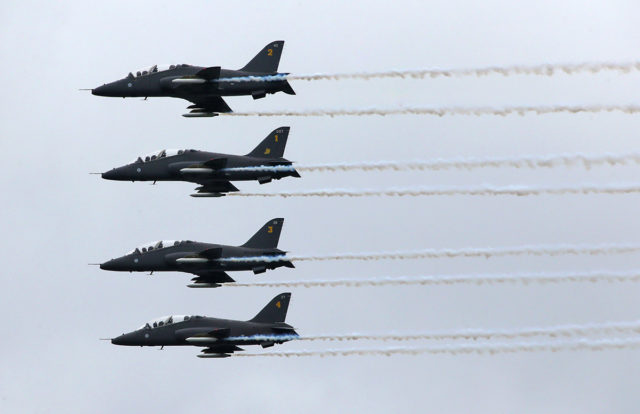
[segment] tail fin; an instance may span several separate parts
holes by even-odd
[[[271,249],[277,248],[278,243],[284,220],[284,218],[274,218],[268,222],[245,243],[242,247],[254,248]]]
[[[267,323],[273,323],[284,322],[290,301],[291,293],[287,292],[278,295],[271,300],[250,322]]]
[[[260,158],[279,158],[283,157],[288,136],[291,127],[286,126],[278,128],[273,131],[253,150],[246,155],[248,156]]]
[[[284,45],[284,41],[274,41],[265,46],[247,65],[239,70],[242,71],[257,73],[270,74],[277,73],[279,62]]]

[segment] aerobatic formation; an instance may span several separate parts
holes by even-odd
[[[243,68],[235,70],[179,64],[162,67],[155,65],[147,69],[130,73],[123,79],[108,83],[91,90],[93,95],[115,97],[175,97],[191,101],[190,112],[184,117],[211,117],[231,110],[222,97],[227,96],[250,95],[255,99],[279,92],[295,95],[284,74],[277,72],[285,41],[275,41],[268,44]],[[227,193],[239,191],[231,181],[256,181],[263,184],[286,177],[301,177],[290,161],[283,157],[290,129],[283,126],[274,130],[246,155],[234,155],[190,149],[162,150],[136,158],[134,162],[100,173],[103,179],[117,181],[182,181],[199,185],[192,197],[221,197]],[[234,281],[227,272],[236,271],[252,271],[255,275],[280,267],[295,267],[278,246],[284,218],[272,218],[243,245],[232,246],[185,240],[164,240],[143,245],[124,255],[99,264],[102,270],[129,272],[181,272],[193,275],[189,288],[214,288]],[[274,298],[253,318],[247,321],[232,320],[193,315],[173,315],[152,320],[136,330],[110,339],[114,345],[145,346],[171,346],[188,345],[202,347],[201,358],[223,358],[243,349],[239,345],[259,345],[265,348],[297,338],[297,334],[293,327],[284,322],[292,293],[281,293]]]
[[[264,184],[287,177],[300,177],[299,171],[437,170],[451,168],[468,169],[486,167],[540,168],[580,163],[589,169],[592,165],[640,162],[638,154],[598,157],[571,154],[542,158],[495,159],[473,160],[465,159],[407,162],[303,165],[297,168],[283,156],[291,127],[282,126],[275,129],[246,155],[235,155],[184,148],[160,150],[137,158],[132,162],[99,174],[106,180],[117,181],[188,182],[198,185],[191,197],[221,197],[228,194],[249,197],[323,197],[473,195],[606,194],[636,193],[640,191],[638,185],[612,186],[593,185],[561,188],[508,187],[448,188],[417,188],[376,190],[356,189],[352,190],[334,189],[279,192],[243,193],[231,182],[254,181]],[[454,257],[483,257],[515,255],[606,254],[635,252],[639,247],[624,245],[539,247],[425,250],[421,251],[299,256],[291,256],[277,247],[285,218],[272,218],[243,245],[234,246],[186,240],[164,240],[142,245],[121,256],[98,264],[102,270],[125,272],[178,272],[191,274],[190,288],[215,288],[227,284],[246,287],[379,286],[404,284],[503,283],[551,283],[575,281],[638,281],[637,271],[627,274],[605,272],[561,275],[545,274],[396,277],[352,280],[318,280],[235,284],[227,272],[248,271],[258,274],[281,267],[295,268],[292,261],[317,260],[367,260]],[[426,115],[488,115],[617,112],[630,114],[640,112],[638,106],[532,106],[497,108],[426,108],[317,110],[265,112],[255,111],[234,113],[222,97],[249,95],[256,99],[279,92],[296,95],[287,79],[367,79],[392,77],[481,76],[498,72],[504,76],[520,74],[552,74],[555,69],[570,73],[584,71],[617,70],[622,71],[639,70],[640,64],[612,65],[562,65],[535,67],[514,67],[440,71],[410,71],[350,74],[320,74],[291,76],[277,72],[285,41],[275,41],[266,45],[248,64],[237,70],[179,64],[159,66],[129,73],[125,78],[91,89],[93,95],[109,97],[171,97],[185,99],[192,103],[184,117],[212,117],[222,114],[241,116],[311,116],[419,114]],[[277,294],[255,317],[247,321],[223,319],[196,315],[176,315],[157,318],[132,331],[110,339],[112,344],[128,346],[194,346],[202,348],[200,358],[224,358],[244,349],[240,346],[259,345],[265,348],[293,340],[414,340],[417,335],[364,335],[360,334],[300,337],[293,326],[285,323],[291,292]],[[448,344],[442,347],[419,348],[289,351],[243,356],[296,356],[460,354],[572,349],[623,349],[640,347],[638,339],[622,337],[588,341],[496,344]],[[472,332],[470,338],[475,340],[479,332]],[[497,335],[522,335],[518,332]]]

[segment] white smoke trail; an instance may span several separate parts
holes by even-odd
[[[253,287],[286,288],[341,287],[363,287],[427,285],[432,286],[443,286],[463,284],[478,285],[511,284],[525,284],[582,283],[592,283],[607,282],[611,283],[640,282],[640,270],[628,272],[612,272],[606,271],[568,274],[564,273],[535,273],[506,275],[496,274],[490,274],[439,276],[408,276],[353,279],[335,279],[305,280],[274,282],[234,283],[223,284],[224,287]]]
[[[441,117],[449,115],[478,116],[492,115],[497,116],[506,116],[514,114],[520,115],[533,114],[540,115],[556,113],[567,113],[571,114],[586,113],[619,112],[627,114],[635,114],[640,113],[640,106],[632,105],[591,105],[565,106],[560,105],[556,106],[509,106],[501,108],[481,107],[449,107],[435,108],[413,107],[389,108],[341,109],[315,109],[296,111],[283,111],[263,112],[257,111],[220,113],[221,116],[261,116],[265,117],[284,116],[310,117],[329,116],[364,116],[377,115],[381,116],[392,115],[429,115]]]
[[[479,257],[483,258],[527,255],[536,256],[583,255],[601,255],[634,253],[640,251],[640,245],[610,244],[596,245],[536,245],[512,247],[487,248],[437,249],[427,249],[415,251],[346,253],[323,255],[294,255],[262,256],[232,257],[221,258],[215,260],[223,262],[270,262],[293,261],[324,261],[347,260],[359,260],[363,261],[378,260],[430,259],[468,257],[473,258]]]
[[[479,68],[439,69],[397,70],[374,72],[319,73],[310,74],[288,75],[253,76],[226,78],[217,79],[218,82],[276,81],[289,80],[303,80],[307,81],[318,80],[334,80],[357,79],[365,80],[386,78],[417,79],[447,77],[464,77],[473,76],[480,77],[494,75],[508,76],[521,75],[528,75],[551,76],[562,73],[569,75],[584,73],[594,74],[606,71],[612,71],[625,74],[640,70],[640,62],[630,62],[626,63],[591,63],[569,64],[548,64],[525,66],[527,65],[494,66]]]
[[[226,339],[234,341],[354,341],[362,340],[381,341],[406,341],[427,340],[431,341],[454,340],[484,340],[505,339],[509,340],[542,336],[554,338],[563,337],[583,337],[597,335],[620,334],[640,334],[640,321],[624,321],[620,322],[611,322],[584,324],[561,325],[548,327],[530,327],[509,330],[467,329],[452,331],[438,331],[419,333],[402,333],[380,334],[361,333],[339,334],[307,335],[302,336],[292,335],[262,335],[231,337]]]
[[[474,187],[422,187],[402,188],[376,189],[326,189],[299,191],[292,191],[265,193],[227,193],[228,197],[279,197],[283,198],[294,197],[409,197],[436,196],[529,196],[552,195],[583,195],[602,194],[615,195],[640,193],[640,184],[620,184],[608,185],[587,184],[578,186],[564,187],[540,187],[518,186],[507,186],[501,187],[489,185],[485,185]]]
[[[352,356],[356,355],[363,356],[420,355],[424,354],[441,355],[459,355],[472,354],[487,355],[529,352],[591,351],[622,350],[640,348],[640,338],[611,338],[609,339],[585,339],[556,341],[467,344],[457,344],[423,347],[416,347],[352,349],[307,350],[260,353],[234,354],[239,357],[304,357],[317,356],[321,357]]]
[[[389,161],[298,165],[260,166],[227,168],[222,171],[292,172],[296,170],[300,172],[323,172],[364,171],[384,171],[391,170],[395,171],[412,170],[424,171],[429,170],[435,171],[453,169],[460,169],[469,170],[481,168],[501,168],[505,167],[516,168],[552,168],[560,166],[570,167],[579,166],[589,169],[594,167],[606,165],[610,166],[640,164],[640,154],[636,153],[628,154],[616,154],[588,155],[577,153],[579,154],[559,154],[536,157],[534,156],[514,158],[463,158],[405,161]]]

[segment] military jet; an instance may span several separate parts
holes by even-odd
[[[91,89],[93,95],[109,97],[171,97],[184,99],[193,103],[185,117],[212,117],[220,113],[233,112],[222,97],[229,96],[251,95],[255,99],[263,98],[268,94],[279,92],[296,95],[286,78],[287,73],[277,73],[278,67],[285,41],[274,41],[265,46],[247,65],[237,70],[222,69],[218,66],[204,67],[181,64],[158,66],[154,65],[147,69],[129,73],[125,78]]]
[[[274,269],[280,267],[294,268],[293,264],[284,256],[286,252],[277,248],[284,218],[274,218],[268,222],[244,244],[240,246],[231,246],[190,241],[165,240],[141,246],[121,257],[110,260],[99,265],[102,270],[137,272],[175,271],[190,273],[196,275],[188,286],[194,288],[212,288],[219,287],[221,283],[235,282],[225,271],[233,271],[251,270],[255,274],[264,273],[268,269]]]
[[[244,351],[237,345],[260,345],[265,348],[286,342],[298,336],[293,327],[284,322],[289,304],[291,293],[281,293],[274,298],[253,318],[248,321],[241,321],[198,316],[175,315],[152,320],[136,330],[111,339],[112,343],[116,345],[137,346],[181,346],[188,345],[205,347],[201,354],[196,355],[201,358],[225,358],[237,351]]]
[[[161,150],[148,155],[139,157],[133,162],[124,166],[116,168],[102,174],[102,178],[110,180],[133,181],[184,181],[200,184],[194,197],[221,197],[224,193],[239,191],[230,181],[255,180],[262,184],[288,176],[300,177],[299,173],[293,167],[291,162],[283,158],[285,148],[290,127],[281,127],[271,132],[256,148],[246,155],[232,155],[200,151],[192,149],[178,150]]]

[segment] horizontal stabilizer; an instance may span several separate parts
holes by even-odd
[[[282,93],[283,92],[290,95],[296,95],[295,91],[293,89],[289,83],[288,81],[284,81],[284,85],[282,89]]]

